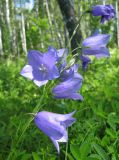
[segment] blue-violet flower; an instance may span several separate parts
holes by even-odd
[[[91,36],[85,39],[82,43],[83,48],[82,49],[82,54],[85,55],[93,55],[97,57],[95,58],[108,57],[110,56],[109,51],[106,47],[107,44],[109,40],[110,36],[111,35],[105,34],[96,34],[98,35]]]
[[[67,99],[79,100],[83,100],[83,97],[78,93],[77,93],[80,88],[81,88],[82,84],[82,80],[83,80],[82,76],[78,73],[76,72],[77,70],[77,65],[75,65],[70,68],[72,69],[69,69],[65,71],[64,70],[64,75],[62,75],[62,79],[63,81],[53,88],[52,93],[53,93],[55,98],[62,99],[62,98]]]
[[[49,52],[43,54],[40,52],[36,50],[33,50],[28,52],[28,65],[25,65],[25,66],[22,70],[20,74],[25,77],[31,79],[29,80],[33,80],[34,83],[40,87],[41,86],[47,83],[49,81],[47,80],[52,80],[59,77],[59,73],[58,69],[56,65],[56,58],[54,54],[51,54],[51,51],[47,51]]]
[[[58,114],[45,111],[41,111],[43,112],[40,112],[36,114],[34,119],[36,126],[50,138],[55,146],[59,154],[60,152],[59,146],[58,142],[67,142],[68,140],[68,133],[66,129],[74,123],[76,119],[72,117],[75,112],[75,111],[71,113],[67,114]]]
[[[113,6],[111,5],[95,5],[97,6],[93,6],[92,9],[92,15],[95,16],[101,16],[101,23],[103,24],[106,20],[109,21],[110,19],[115,17],[115,10]]]

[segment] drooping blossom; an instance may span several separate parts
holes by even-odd
[[[79,100],[83,100],[83,98],[78,92],[78,91],[81,87],[82,85],[82,81],[83,79],[81,75],[77,72],[76,73],[77,67],[77,65],[75,65],[71,67],[72,68],[64,71],[64,75],[61,76],[63,77],[61,77],[63,81],[58,84],[58,85],[53,88],[52,93],[53,93],[55,98],[62,99],[68,99]]]
[[[56,65],[56,58],[53,53],[52,55],[51,52],[52,51],[49,51],[45,53],[44,54],[36,50],[33,50],[28,52],[28,63],[29,64],[25,65],[20,74],[25,77],[31,79],[29,80],[33,80],[34,83],[40,87],[41,86],[47,83],[49,81],[47,80],[52,80],[59,77],[59,73],[58,69]]]
[[[109,21],[110,19],[115,17],[115,10],[113,6],[111,5],[95,5],[97,6],[93,6],[92,9],[92,15],[95,16],[101,16],[101,23],[103,24],[106,20]]]
[[[98,35],[91,36],[85,39],[82,43],[83,48],[82,49],[82,54],[85,55],[93,55],[97,57],[95,58],[108,57],[110,56],[109,50],[106,48],[106,46],[109,40],[110,36],[111,35],[105,34],[96,34]]]
[[[35,116],[34,121],[37,127],[48,136],[49,136],[49,137],[52,141],[56,148],[59,154],[60,152],[59,143],[57,142],[67,142],[68,140],[68,133],[66,129],[74,123],[76,119],[72,117],[75,112],[75,111],[71,113],[67,114],[58,114],[45,111],[44,111],[37,113]]]
[[[80,58],[80,59],[82,63],[82,69],[85,70],[87,69],[89,63],[91,63],[91,59],[87,56],[85,56],[81,55]]]

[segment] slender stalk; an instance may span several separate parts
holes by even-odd
[[[65,160],[67,160],[68,147],[68,140],[66,144],[65,156]],[[68,133],[68,129],[67,127],[67,131]]]
[[[13,146],[11,146],[11,150],[9,155],[7,159],[8,160],[13,160],[14,158],[14,151],[19,144],[19,142],[20,144],[23,139],[23,136],[26,131],[29,127],[34,118],[35,117],[30,117],[30,119],[25,123],[26,124],[22,126],[24,127],[17,129],[20,130],[21,128],[22,132],[21,134],[17,139],[17,134],[15,138],[14,136]],[[43,94],[41,98],[39,103],[37,105],[33,110],[33,113],[26,113],[28,114],[32,114],[33,115],[38,112],[41,107],[43,106],[42,103],[44,99],[45,95],[44,91]]]
[[[65,160],[67,160],[67,156],[68,148],[68,142],[67,140],[66,147],[65,156]]]

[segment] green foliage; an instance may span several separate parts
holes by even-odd
[[[84,97],[84,101],[83,102],[68,100],[57,100],[53,98],[50,91],[53,86],[55,82],[50,82],[45,86],[39,88],[29,80],[22,77],[19,73],[25,62],[21,60],[16,62],[10,60],[6,61],[2,61],[0,65],[0,107],[1,111],[0,116],[0,160],[6,160],[4,159],[13,160],[41,160],[57,160],[58,158],[62,160],[66,158],[65,156],[67,155],[67,159],[72,160],[119,160],[119,97],[119,84],[119,68],[118,63],[119,61],[118,50],[112,50],[111,53],[112,55],[110,59],[102,59],[98,61],[94,59],[93,63],[90,65],[89,70],[82,74],[84,78],[83,86],[81,92]],[[36,113],[37,111],[46,110],[54,112],[62,113],[66,113],[70,112],[75,109],[77,110],[75,115],[77,122],[73,126],[69,128],[69,132],[68,153],[65,153],[65,144],[60,144],[61,150],[60,158],[58,157],[55,148],[52,143],[47,136],[37,129],[33,122],[33,117],[26,113]]]

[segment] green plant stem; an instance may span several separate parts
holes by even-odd
[[[23,126],[23,130],[21,134],[16,141],[16,138],[13,139],[15,139],[15,143],[13,140],[13,145],[11,149],[11,151],[7,159],[8,160],[13,160],[14,158],[14,151],[15,149],[22,140],[24,134],[29,127],[34,118],[35,117],[30,117],[30,118],[27,123]],[[36,114],[43,105],[42,106],[43,99],[44,101],[45,94],[43,94],[41,98],[39,103],[37,105],[33,110],[33,113],[31,114]]]
[[[68,142],[67,140],[66,145],[65,156],[65,160],[67,160],[67,156],[68,148]],[[68,133],[68,128],[67,131]]]

